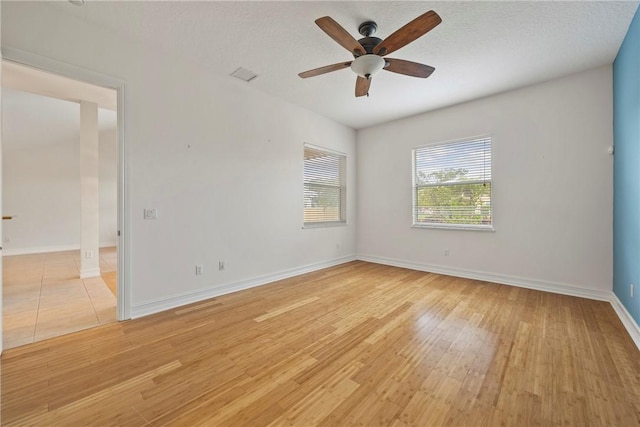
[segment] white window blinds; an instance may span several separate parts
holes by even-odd
[[[492,158],[491,137],[483,137],[467,140],[432,145],[413,149],[414,171],[414,206],[413,213],[414,225],[456,228],[492,228],[491,176]]]
[[[304,224],[309,225],[313,224],[318,225],[324,224],[346,222],[346,155],[305,144],[304,149]]]

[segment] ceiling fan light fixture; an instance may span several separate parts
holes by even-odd
[[[354,59],[351,64],[351,68],[355,73],[361,77],[368,79],[378,72],[384,68],[385,64],[385,60],[378,55],[374,54],[365,54]]]

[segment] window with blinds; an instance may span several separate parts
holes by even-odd
[[[491,196],[492,142],[490,136],[466,140],[437,144],[413,149],[414,172],[413,217],[414,226],[421,226],[451,228],[492,229],[492,200]]]
[[[344,154],[305,144],[304,149],[304,225],[316,225],[344,223],[346,219],[346,158]]]

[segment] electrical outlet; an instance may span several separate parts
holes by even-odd
[[[449,256],[449,249],[445,249],[444,252],[444,256]]]
[[[195,274],[198,275],[202,275],[203,273],[203,266],[201,265],[196,265],[195,268]]]
[[[219,261],[218,268],[219,266],[219,271],[223,271],[225,268],[225,266],[224,261]]]
[[[632,284],[630,284],[630,296],[633,300],[634,296],[634,285]]]
[[[157,219],[157,209],[155,208],[145,208],[143,213],[144,215],[144,219]]]
[[[91,259],[93,256],[92,251],[88,250],[90,251],[85,251],[85,258],[87,259]]]

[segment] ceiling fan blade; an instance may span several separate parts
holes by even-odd
[[[389,64],[383,69],[385,70],[401,74],[415,77],[426,78],[430,76],[436,68],[430,66],[405,60],[389,58],[384,58]]]
[[[393,52],[401,48],[425,34],[440,24],[442,20],[436,12],[432,11],[428,11],[402,27],[398,30],[390,35],[374,48],[373,53],[383,56]]]
[[[359,56],[365,54],[365,50],[359,42],[334,20],[330,17],[326,16],[315,20],[316,23],[322,30],[339,44],[356,56]]]
[[[339,63],[321,67],[303,72],[298,74],[302,78],[306,78],[316,76],[349,67],[351,64],[351,62],[342,62],[344,63]]]
[[[371,78],[367,79],[358,76],[356,81],[355,96],[359,97],[367,95],[370,87],[371,82]]]

